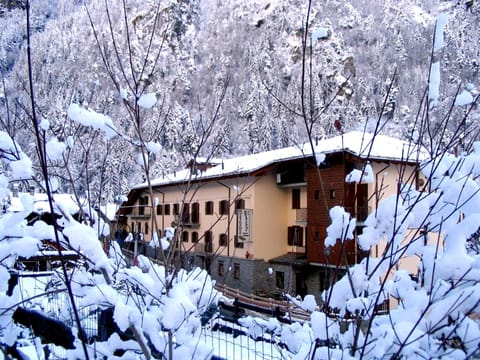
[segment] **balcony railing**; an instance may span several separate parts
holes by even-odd
[[[133,218],[150,218],[151,216],[152,210],[151,206],[136,206],[134,207],[133,207],[131,212],[130,215]]]
[[[184,227],[191,228],[196,228],[200,227],[199,215],[189,214],[185,214],[183,215],[175,215],[175,223],[178,225],[183,225]]]
[[[304,246],[299,246],[291,245],[289,246],[288,247],[288,252],[293,253],[301,254],[305,254],[306,250]]]
[[[204,243],[196,243],[194,247],[194,251],[197,253],[204,253],[205,251],[204,247]]]
[[[195,244],[194,249],[195,252],[198,253],[212,253],[213,251],[213,246],[212,242],[202,243],[204,242]]]

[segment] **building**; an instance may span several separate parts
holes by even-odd
[[[420,180],[417,163],[418,151],[412,144],[389,137],[358,132],[351,132],[315,143],[313,153],[309,144],[224,160],[193,159],[186,169],[151,181],[153,198],[146,183],[132,188],[119,213],[119,221],[127,232],[134,234],[139,251],[158,257],[158,250],[148,246],[155,228],[162,235],[169,226],[177,230],[171,249],[183,266],[197,265],[206,268],[217,282],[248,292],[269,295],[319,293],[340,275],[345,266],[358,262],[364,255],[358,248],[355,240],[339,242],[333,247],[324,247],[326,229],[330,224],[329,209],[337,205],[343,206],[357,221],[355,233],[360,233],[368,213],[375,208],[381,199],[397,191],[400,183],[406,181],[417,187]],[[356,181],[346,182],[347,176]]]

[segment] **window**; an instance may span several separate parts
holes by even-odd
[[[208,215],[213,215],[214,211],[214,205],[213,201],[209,201],[205,202],[205,214]]]
[[[145,209],[148,205],[148,196],[143,196],[137,201],[139,201],[139,205],[138,212],[139,215],[145,215]]]
[[[170,204],[165,204],[164,207],[164,215],[170,215]]]
[[[279,289],[284,289],[285,283],[285,277],[284,272],[278,271],[277,270],[275,275],[276,283],[276,287]]]
[[[189,236],[189,235],[188,231],[183,231],[182,234],[182,241],[184,242],[188,242]]]
[[[173,215],[179,215],[179,205],[178,203],[174,203],[173,206]]]
[[[159,215],[163,215],[163,205],[160,204],[156,206],[156,214]]]
[[[149,233],[149,224],[147,223],[145,223],[145,235],[148,235]]]
[[[318,242],[319,240],[320,242],[320,235],[318,231],[314,232],[314,241]]]
[[[224,262],[223,261],[219,261],[218,264],[218,276],[224,276],[225,272],[224,266]]]
[[[190,204],[186,203],[183,204],[182,217],[182,222],[185,223],[190,223]]]
[[[288,227],[288,245],[291,246],[303,246],[303,227],[297,226],[290,226],[292,227]]]
[[[240,278],[240,265],[237,263],[235,263],[234,266],[234,279],[235,279],[239,280]]]
[[[148,205],[148,196],[144,196],[139,198],[139,215],[145,215],[145,209]]]
[[[196,202],[192,204],[191,215],[191,223],[195,224],[199,224],[200,222],[200,218],[199,220],[200,214],[200,207],[198,202]]]
[[[228,215],[229,213],[229,202],[227,200],[223,200],[219,202],[219,211],[220,215]]]
[[[234,247],[237,248],[243,248],[244,246],[243,242],[238,241],[238,236],[235,236],[234,239]]]
[[[299,209],[301,208],[300,203],[300,189],[292,189],[292,209]]]
[[[330,199],[333,199],[331,200],[335,199],[336,193],[335,194],[335,189],[330,189]]]
[[[213,250],[213,236],[212,231],[206,231],[204,234],[205,244],[204,251],[207,252],[211,253]]]
[[[140,233],[142,232],[142,227],[140,222],[138,222],[137,225],[137,232]]]
[[[227,246],[228,242],[227,235],[224,233],[223,233],[219,235],[219,245],[222,246]]]
[[[240,198],[235,201],[235,210],[241,209],[245,209],[245,200]]]
[[[320,198],[320,190],[315,190],[314,197],[315,200],[319,200]]]
[[[192,243],[197,243],[198,241],[198,232],[194,231],[196,232],[192,232],[191,237]]]

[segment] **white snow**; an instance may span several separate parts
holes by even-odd
[[[16,148],[14,142],[8,133],[4,132],[5,131],[0,131],[0,149],[1,149],[7,152],[16,153]]]
[[[439,97],[440,89],[440,64],[438,61],[431,64],[429,79],[428,94],[430,102],[430,108],[431,108],[437,105]]]
[[[149,109],[153,107],[156,103],[157,102],[157,98],[156,93],[152,93],[154,92],[150,93],[149,93],[141,95],[137,102],[139,106],[145,109]]]
[[[326,155],[323,153],[315,153],[315,157],[317,166],[319,166],[325,161]]]
[[[472,95],[469,91],[465,90],[464,89],[461,93],[456,96],[454,104],[456,106],[461,106],[470,105],[472,102],[473,104],[474,99]]]
[[[87,225],[81,224],[72,219],[65,226],[63,233],[68,239],[70,245],[74,250],[79,250],[94,264],[95,268],[100,269],[102,268],[110,272],[110,270],[108,258],[102,248],[101,243],[98,239],[96,231]]]
[[[426,27],[431,23],[433,19],[431,15],[426,12],[418,6],[414,5],[409,7],[409,10],[413,20],[418,23],[425,27]]]
[[[69,149],[73,149],[75,142],[74,137],[72,136],[68,136],[66,139],[66,144]]]
[[[85,126],[91,127],[98,130],[102,130],[105,134],[105,140],[107,141],[118,134],[111,118],[105,115],[96,112],[91,110],[84,109],[78,105],[74,103],[72,103],[67,110],[67,114],[69,118]]]
[[[128,90],[124,88],[120,88],[119,94],[120,92],[120,97],[124,100],[128,100]]]
[[[61,142],[58,141],[56,137],[51,138],[46,144],[46,149],[47,157],[51,160],[53,161],[62,159],[62,156],[67,147],[65,143]]]
[[[151,141],[153,142],[147,142],[145,145],[145,146],[150,153],[157,154],[161,151],[162,147],[161,144]]]
[[[8,164],[12,172],[11,176],[11,180],[22,180],[31,179],[33,176],[32,162],[31,161],[28,157],[24,156],[24,157],[18,160],[12,161]]]
[[[419,152],[418,145],[383,135],[375,135],[358,131],[351,131],[341,136],[320,140],[314,149],[320,160],[329,154],[339,152],[343,150],[361,158],[371,160],[378,159],[416,162],[425,158],[427,154],[421,148]],[[182,182],[193,177],[194,180],[208,179],[221,176],[247,174],[278,162],[303,158],[312,154],[310,143],[299,146],[294,146],[266,152],[217,161],[212,161],[213,166],[202,172],[192,175],[190,170],[186,169],[152,180],[152,186]],[[144,183],[134,186],[134,188],[142,188],[148,185]]]
[[[50,127],[50,123],[46,118],[42,118],[41,122],[40,122],[39,126],[43,131],[47,131]]]
[[[33,225],[33,226],[25,228],[27,229],[26,233],[30,236],[32,237],[36,237],[43,240],[55,240],[55,231],[53,226],[49,225],[44,222],[40,220],[38,220]]]
[[[325,246],[334,246],[337,240],[342,242],[348,239],[353,239],[353,233],[355,229],[356,225],[356,220],[350,216],[349,212],[346,212],[344,208],[340,206],[336,206],[331,208],[329,212],[331,223],[327,228],[327,237],[325,240]]]
[[[159,240],[158,235],[155,231],[152,236],[151,241],[147,244],[151,247],[154,248],[159,247]]]
[[[435,52],[439,50],[443,47],[444,43],[444,31],[446,24],[447,26],[448,19],[448,15],[446,14],[439,14],[436,20],[435,32],[434,51]]]
[[[170,247],[170,243],[168,239],[165,237],[163,237],[160,239],[161,245],[162,250],[166,250]]]
[[[350,173],[346,175],[346,177],[345,181],[348,183],[354,182],[361,183],[373,183],[374,179],[373,170],[370,164],[365,164],[363,170],[355,169],[353,169]]]
[[[312,34],[312,43],[314,46],[316,42],[320,39],[326,39],[330,36],[331,30],[330,28],[324,27],[318,27]]]
[[[311,312],[315,311],[315,310],[317,307],[318,306],[314,296],[310,294],[306,294],[301,304],[301,308],[304,310]]]

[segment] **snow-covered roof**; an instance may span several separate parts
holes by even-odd
[[[319,140],[314,147],[315,155],[328,154],[345,151],[363,159],[414,162],[422,159],[423,153],[418,154],[417,147],[412,143],[383,135],[376,135],[355,131],[331,138]],[[250,174],[261,169],[273,164],[313,156],[310,143],[300,145],[223,160],[222,162],[192,176],[190,169],[186,169],[152,180],[152,186],[158,186],[179,183],[188,180],[199,180],[230,176]],[[140,189],[146,187],[146,183],[135,185],[133,189]]]
[[[68,213],[73,214],[79,211],[79,206],[72,194],[53,194],[54,203],[61,205],[62,209],[68,211]],[[33,198],[33,211],[40,213],[50,212],[50,209],[47,194],[43,193],[34,193]],[[25,207],[22,198],[26,196],[31,197],[30,193],[24,193],[22,192],[15,196],[11,192],[9,197],[10,203],[8,210],[10,212],[17,212],[24,211]],[[118,205],[113,203],[108,203],[100,205],[100,209],[105,216],[111,221],[115,219],[115,216],[118,209]],[[87,204],[87,200],[80,200],[82,206]]]
[[[53,196],[54,200],[57,204],[61,204],[63,209],[68,211],[72,214],[78,211],[79,207],[72,195],[68,194],[54,194]],[[35,193],[33,196],[33,211],[40,213],[49,212],[50,210],[47,194],[43,193]],[[14,196],[11,192],[10,197],[10,205],[8,209],[11,212],[17,212],[24,211],[25,207],[23,201],[30,201],[28,200],[24,200],[24,197],[31,197],[30,193],[19,193],[18,196]]]

